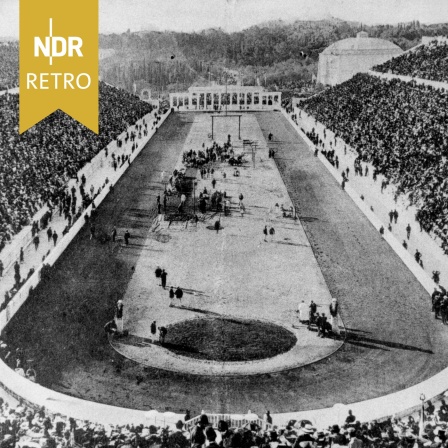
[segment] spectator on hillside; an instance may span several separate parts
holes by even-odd
[[[8,42],[0,45],[0,91],[10,89],[18,86],[19,80],[19,73],[18,69],[19,59],[19,51],[17,42]]]
[[[373,67],[373,70],[385,73],[389,73],[408,76],[442,82],[448,82],[448,43],[445,41],[439,42],[436,39],[428,44],[420,46],[414,50],[397,57],[391,59],[383,64]]]

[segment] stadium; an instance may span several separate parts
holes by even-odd
[[[22,135],[18,134],[18,43],[0,44],[0,345],[0,439],[3,447],[90,446],[178,447],[219,445],[234,448],[292,446],[445,446],[447,442],[448,293],[444,287],[448,270],[448,96],[447,37],[429,34],[401,49],[354,27],[341,42],[328,41],[325,64],[317,62],[319,55],[300,51],[301,58],[330,73],[315,79],[333,79],[325,86],[309,78],[294,94],[287,82],[245,82],[236,67],[211,70],[206,75],[180,50],[183,38],[192,47],[197,35],[178,37],[174,62],[159,62],[156,73],[148,61],[127,71],[117,49],[105,43],[118,37],[103,37],[102,79],[99,86],[100,132],[98,136],[59,110]],[[346,78],[348,50],[357,67],[347,80],[335,82],[339,58]],[[123,33],[117,48],[147,37],[141,33]]]

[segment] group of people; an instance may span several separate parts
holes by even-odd
[[[181,302],[181,300],[183,296],[183,290],[178,285],[175,291],[171,285],[169,292],[170,306],[171,307],[175,306],[174,305],[174,298],[175,298],[179,301],[179,305]]]
[[[340,336],[339,319],[339,304],[337,299],[333,298],[328,308],[328,313],[329,317],[323,312],[319,313],[317,310],[318,306],[312,299],[309,305],[303,299],[300,303],[297,311],[299,314],[299,321],[302,323],[307,325],[308,331],[315,327],[317,330],[317,336],[323,338],[331,336],[336,338]]]
[[[0,91],[7,90],[5,89],[17,87],[19,83],[19,73],[18,69],[19,61],[19,57],[18,42],[5,42],[0,44]]]
[[[394,58],[382,64],[373,67],[373,70],[385,73],[389,73],[408,76],[446,83],[448,82],[448,41],[442,41],[434,40],[428,44],[417,47],[415,50]]]
[[[432,300],[432,310],[434,313],[436,319],[440,318],[445,325],[448,324],[448,293],[446,289],[440,286],[435,289],[431,296]]]
[[[34,214],[45,204],[59,201],[69,179],[76,176],[81,168],[133,123],[152,110],[152,106],[125,92],[101,82],[99,92],[100,120],[99,124],[100,134],[96,135],[61,111],[57,111],[22,135],[18,134],[19,94],[6,94],[0,97],[0,170],[0,250],[25,226],[29,224]]]
[[[271,226],[268,230],[268,225],[265,225],[264,230],[263,228],[264,241],[267,242],[268,234],[270,238],[270,241],[273,241],[275,233],[275,229]]]
[[[430,447],[434,448],[445,447],[448,443],[448,406],[442,398],[438,410],[431,401],[427,401],[424,411],[425,421],[423,425],[419,424],[419,418],[412,415],[401,418],[390,418],[380,422],[374,420],[370,422],[361,423],[350,409],[342,424],[333,424],[326,428],[317,428],[308,420],[291,420],[283,427],[270,426],[271,418],[269,411],[264,415],[263,422],[264,429],[254,422],[248,424],[241,428],[231,428],[228,422],[224,420],[219,421],[214,427],[210,424],[206,415],[202,415],[195,427],[191,432],[190,439],[186,433],[185,447],[190,446],[196,448],[207,446],[242,448],[258,447],[263,448],[280,448],[284,447],[301,448],[339,448],[343,447],[354,448],[422,448]]]
[[[86,179],[83,174],[79,179],[77,185],[60,191],[58,196],[53,199],[48,201],[48,209],[39,220],[36,220],[31,223],[31,241],[36,252],[44,243],[46,247],[56,245],[60,236],[64,236],[73,224],[81,215],[84,209],[92,203],[95,198],[108,183],[108,179],[105,180],[104,185],[96,190],[92,185],[90,189],[85,188],[86,183]],[[35,269],[31,268],[25,276],[20,266],[25,260],[25,255],[24,248],[21,246],[18,259],[14,264],[14,277],[15,281],[13,287],[5,292],[4,300],[0,305],[0,311],[2,311],[20,288],[23,283],[34,273]],[[53,218],[57,213],[67,222],[60,235],[52,225]],[[93,209],[90,219],[90,239],[95,238],[95,227],[93,221],[97,211]],[[0,278],[3,274],[4,266],[0,260]],[[45,231],[46,237],[42,238],[38,232]],[[49,252],[49,251],[41,257],[43,262]],[[124,236],[126,242],[126,236],[128,232]]]
[[[6,365],[12,369],[18,374],[34,382],[38,381],[37,380],[37,375],[33,364],[33,360],[29,358],[21,347],[15,347],[3,340],[0,340],[0,358]]]
[[[228,161],[232,165],[243,159],[242,156],[235,157],[231,141],[231,135],[229,134],[226,141],[221,145],[214,141],[209,148],[202,144],[202,149],[197,151],[192,149],[183,153],[182,163],[186,167],[198,167],[200,175],[202,180],[210,179],[211,184],[211,188],[204,187],[197,196],[197,205],[200,212],[204,214],[208,211],[223,213],[226,217],[231,211],[231,203],[227,195],[226,191],[222,191],[217,188],[218,182],[215,168],[213,163],[217,161],[223,162]],[[178,208],[178,213],[184,213],[187,197],[185,193],[191,186],[187,184],[192,180],[185,178],[185,169],[179,170],[175,169],[169,178],[164,193],[165,197],[177,193],[180,197],[180,202]],[[243,195],[240,193],[239,197],[238,208],[242,218],[246,210],[243,201]],[[234,166],[233,177],[240,177],[240,170]],[[215,230],[220,231],[219,220],[215,222]],[[227,175],[225,171],[221,171],[222,178],[225,179]],[[159,214],[161,210],[160,200],[158,201]],[[197,223],[198,217],[194,215],[194,219]]]
[[[333,424],[325,428],[318,428],[308,420],[290,420],[283,426],[274,426],[269,411],[265,413],[263,419],[233,426],[225,416],[213,425],[205,413],[201,414],[196,424],[190,425],[190,410],[174,424],[167,424],[160,426],[149,424],[105,425],[52,414],[43,408],[33,408],[21,402],[14,406],[0,398],[0,441],[2,448],[30,447],[66,448],[76,446],[88,448],[109,447],[116,448],[123,447],[146,448],[154,447],[165,448],[290,448],[445,448],[448,443],[448,432],[447,427],[448,405],[442,399],[438,410],[430,400],[425,405],[425,425],[419,425],[419,420],[411,415],[401,418],[390,418],[381,422],[375,421],[361,423],[350,409],[342,424]]]
[[[397,195],[407,194],[411,203],[418,207],[416,218],[426,232],[434,232],[441,240],[444,251],[448,254],[448,196],[446,192],[448,188],[448,159],[444,156],[448,146],[448,96],[444,90],[395,79],[385,80],[366,74],[357,74],[353,78],[301,103],[301,107],[357,151],[359,160],[373,164],[374,170],[373,175],[383,174],[386,182],[396,186]]]
[[[213,192],[209,191],[205,186],[203,190],[198,194],[198,207],[201,213],[206,213],[207,210],[219,212],[224,212],[225,217],[229,214],[231,205],[227,195],[226,191],[219,191],[215,189]],[[216,187],[216,182],[213,182],[216,179],[213,179],[212,182],[212,188]]]
[[[178,299],[180,303],[183,296],[183,291],[181,287],[179,286],[178,285],[174,291],[173,286],[171,286],[169,290],[170,307],[174,306],[174,298]],[[159,266],[158,265],[155,271],[155,275],[156,279],[160,279],[160,283],[159,285],[163,287],[165,290],[166,286],[167,276],[168,276],[167,272]]]
[[[206,147],[204,142],[202,146],[202,149],[196,150],[191,149],[183,153],[183,158],[182,160],[185,166],[190,167],[197,167],[201,168],[201,178],[204,178],[206,174],[210,174],[210,164],[218,161],[225,162],[235,155],[231,141],[231,137],[229,134],[226,142],[221,145],[214,141],[210,147]]]

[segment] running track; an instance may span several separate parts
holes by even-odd
[[[350,339],[341,350],[326,360],[303,368],[284,373],[244,378],[211,378],[182,375],[150,369],[119,358],[104,340],[102,330],[106,316],[111,315],[115,301],[124,293],[141,251],[146,249],[142,244],[156,211],[156,195],[161,191],[160,170],[170,171],[189,132],[191,114],[176,114],[169,118],[98,210],[97,229],[109,229],[115,224],[121,233],[128,228],[133,238],[127,249],[89,241],[86,227],[57,263],[52,278],[37,288],[34,297],[25,304],[8,327],[6,335],[28,349],[35,358],[41,381],[59,391],[88,399],[126,407],[178,411],[190,409],[193,415],[205,411],[244,413],[249,409],[261,415],[267,409],[274,413],[319,408],[376,397],[418,383],[444,368],[448,354],[447,329],[433,319],[430,309],[430,299],[408,270],[346,195],[281,114],[267,112],[256,115],[266,139],[269,132],[273,131],[277,164],[293,201],[297,207],[320,266],[331,291],[340,300],[343,319],[350,332]]]

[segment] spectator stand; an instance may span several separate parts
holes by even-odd
[[[9,88],[18,86],[19,78],[19,72],[18,68],[19,62],[19,45],[18,41],[12,41],[10,42],[0,42],[0,59],[1,63],[0,70],[0,91],[4,90]]]
[[[387,218],[382,221],[378,218],[378,211],[374,214],[367,205],[367,201],[360,200],[360,195],[369,188],[365,188],[361,192],[352,186],[357,182],[356,176],[354,181],[347,184],[345,189],[355,202],[360,203],[363,210],[366,209],[367,213],[375,217],[377,223],[375,226],[378,230],[382,225],[385,229],[384,237],[387,240],[391,239],[393,246],[397,248],[404,262],[419,280],[419,281],[431,295],[437,285],[433,282],[429,275],[435,266],[439,270],[443,272],[448,272],[448,260],[441,246],[443,242],[437,235],[431,232],[422,234],[416,231],[413,238],[417,240],[417,246],[421,248],[427,248],[434,262],[430,263],[427,257],[425,267],[427,274],[424,271],[413,258],[410,251],[405,250],[395,236],[386,229],[387,225]],[[338,142],[332,147],[337,149],[342,162],[345,147],[347,147],[347,152],[352,159],[352,154],[356,154],[356,151],[339,138],[335,138],[335,134],[304,111],[300,111],[296,110],[295,114],[299,124],[293,123],[297,130],[301,128],[306,132],[311,132],[313,128],[325,143],[326,147],[330,147],[330,142]],[[394,203],[392,208],[396,208],[400,210],[401,222],[405,221],[407,216],[407,222],[414,222],[416,209],[408,204],[407,199],[403,198],[400,202]],[[334,175],[337,181],[341,183],[342,177],[328,161],[323,155],[319,153],[320,159]],[[382,175],[378,175],[379,181],[371,187],[368,193],[369,195],[373,194],[380,195],[380,192],[373,192],[380,188]],[[315,146],[308,138],[301,133],[302,136],[314,150]],[[403,224],[402,235],[402,239],[406,238]],[[387,197],[382,196],[380,200],[387,200]],[[369,164],[371,172],[375,169]],[[350,162],[345,164],[350,166]],[[326,134],[324,138],[324,129]],[[291,121],[291,117],[287,118]],[[389,195],[393,195],[391,191]],[[378,210],[376,206],[374,210]]]
[[[408,76],[414,78],[448,83],[448,64],[447,60],[448,54],[448,39],[442,36],[434,37],[426,36],[422,38],[422,43],[399,56],[391,59],[382,64],[377,65],[373,67],[374,71],[391,74]]]
[[[52,412],[73,417],[79,419],[88,419],[106,424],[113,422],[117,424],[125,422],[132,423],[140,423],[147,420],[143,412],[103,405],[98,403],[89,402],[64,395],[45,388],[22,377],[9,368],[4,362],[0,360],[0,383],[2,388],[18,400],[24,400],[35,408],[44,406]],[[54,249],[32,275],[23,285],[9,303],[4,311],[0,313],[0,332],[6,326],[8,322],[28,297],[31,290],[37,286],[40,281],[44,265],[52,266],[85,224],[85,216],[90,216],[92,209],[91,204],[73,225],[67,234],[62,238]],[[126,163],[114,172],[108,166],[110,185],[115,185],[130,165]],[[130,163],[134,160],[145,146],[147,142],[157,130],[153,129],[139,144],[130,157]],[[94,200],[97,206],[102,202],[109,192],[109,188],[104,188]],[[159,127],[169,115],[169,111],[162,118]]]
[[[85,216],[90,216],[92,209],[92,205],[83,211],[83,213],[73,225],[65,236],[63,236],[57,245],[45,259],[45,263],[41,263],[35,270],[34,274],[26,281],[8,304],[4,311],[0,312],[0,333],[8,322],[14,315],[28,297],[31,289],[36,287],[41,278],[41,274],[44,264],[52,266],[57,260],[62,253],[85,224]],[[130,163],[126,163],[115,171],[111,167],[106,166],[104,172],[96,172],[97,180],[100,184],[104,183],[106,176],[109,180],[109,185],[112,186],[118,181],[127,169],[129,165],[138,155],[143,148],[156,131],[155,129],[149,132],[148,136],[138,143],[137,149],[130,153]],[[100,204],[108,194],[110,187],[103,189],[96,197],[94,201],[96,206]],[[169,116],[169,112],[162,117],[160,124]],[[150,115],[143,118],[149,119]]]
[[[428,401],[425,410],[425,424],[418,425],[422,407],[426,399],[425,394],[418,396],[416,405],[402,412],[398,412],[382,418],[377,418],[379,409],[371,409],[360,410],[356,404],[346,405],[339,403],[326,410],[277,415],[273,415],[273,426],[250,412],[246,415],[228,414],[203,414],[185,421],[186,437],[190,439],[195,427],[205,420],[209,426],[219,429],[219,422],[225,421],[232,433],[249,431],[253,436],[273,431],[286,436],[292,444],[303,426],[311,421],[313,433],[319,430],[329,436],[328,428],[337,423],[347,433],[350,426],[365,425],[357,422],[369,422],[368,425],[379,424],[386,433],[388,428],[393,427],[397,438],[400,433],[410,434],[405,430],[413,420],[416,424],[411,429],[418,436],[423,430],[431,432],[437,426],[441,426],[446,419],[445,391],[435,396],[431,401],[435,405],[432,410]],[[55,422],[65,421],[68,427],[69,419],[76,419],[76,426],[84,432],[90,429],[101,432],[100,426],[116,425],[113,430],[116,434],[125,433],[128,437],[134,433],[149,434],[142,428],[152,428],[151,434],[159,434],[162,430],[172,433],[175,422],[184,420],[182,415],[173,412],[137,411],[92,403],[81,405],[80,400],[58,394],[44,395],[39,396],[39,386],[32,384],[37,387],[28,395],[33,395],[34,400],[41,400],[45,406],[36,406],[33,401],[25,399],[11,391],[18,405],[2,406],[0,414],[10,416],[9,408],[26,409],[41,415],[40,424],[45,416],[54,428]],[[43,446],[24,443],[32,438],[38,438],[41,442],[49,436],[35,431],[15,434],[21,446]],[[384,439],[380,437],[367,444],[372,447],[383,446]],[[356,417],[356,422],[349,424],[346,418],[349,408]],[[80,433],[72,433],[70,446],[74,446],[73,442],[80,443]],[[327,412],[326,419],[316,419],[316,412]],[[260,446],[260,439],[257,444],[254,439],[249,446]],[[105,444],[115,446],[113,438]],[[140,440],[139,446],[153,446],[144,444],[144,440]],[[367,410],[373,410],[373,413],[366,417]],[[85,446],[90,446],[84,439],[81,444]],[[33,427],[40,426],[37,420]],[[27,381],[20,377],[21,381]],[[110,439],[112,434],[107,435]]]
[[[150,134],[148,138],[142,135],[144,142],[148,140],[158,125],[157,111],[154,111],[137,121],[136,125],[131,126],[123,132],[103,150],[98,152],[77,174],[75,179],[69,180],[66,187],[70,192],[71,187],[75,187],[78,204],[82,204],[82,199],[78,190],[78,180],[84,176],[86,180],[86,185],[94,187],[94,191],[98,191],[106,185],[105,180],[109,178],[107,173],[113,165],[113,157],[119,158],[124,162],[124,157],[126,153],[132,154],[132,148],[135,143],[130,139],[129,143],[124,143],[126,133],[131,134],[135,126],[142,125],[144,119],[154,129],[147,129]],[[3,263],[4,273],[3,277],[0,281],[0,305],[5,297],[5,291],[12,291],[9,295],[14,294],[13,281],[8,284],[7,277],[11,274],[10,269],[13,263],[18,259],[22,247],[25,253],[25,263],[21,265],[22,278],[26,277],[27,270],[31,267],[35,270],[35,263],[39,264],[40,260],[36,261],[36,257],[47,256],[47,251],[27,250],[34,237],[32,226],[28,225],[12,238],[0,253],[0,259]],[[43,221],[48,222],[49,207],[45,204],[30,220],[30,222],[39,222],[39,229],[46,228],[48,224],[42,225]],[[61,235],[67,223],[57,217],[55,211],[51,224],[52,228],[57,231],[57,235]],[[42,242],[48,239],[44,231],[39,236]],[[30,266],[26,266],[30,258],[34,258]],[[139,132],[135,131],[135,142]],[[123,143],[118,145],[118,140]]]
[[[367,72],[370,75],[385,79],[399,79],[405,82],[414,82],[418,85],[428,85],[433,87],[437,89],[443,89],[448,91],[448,82],[442,82],[424,79],[422,78],[418,78],[410,76],[401,75],[388,73],[383,73],[376,71],[371,70]]]
[[[3,150],[0,156],[0,253],[11,239],[26,226],[30,224],[34,214],[45,204],[54,206],[68,198],[64,190],[69,179],[77,174],[80,169],[95,156],[133,122],[152,111],[152,107],[127,93],[100,83],[100,134],[96,135],[61,111],[56,111],[27,132],[19,136],[18,132],[19,108],[19,95],[13,94],[0,96],[0,115],[3,123],[0,129],[0,144]],[[134,131],[134,135],[130,136],[131,141],[138,135],[147,133],[147,128]],[[115,113],[118,107],[122,113]],[[45,147],[45,152],[38,149]],[[76,214],[76,209],[71,214]]]
[[[32,242],[32,229],[31,225],[25,227],[17,234],[13,238],[0,253],[0,260],[2,261],[4,268],[5,275],[11,267],[14,262],[19,259],[20,247],[26,249],[28,245]],[[32,218],[32,222],[37,221],[38,223],[49,210],[48,206],[44,205]],[[0,304],[2,300],[2,296],[0,296]]]
[[[431,278],[420,266],[414,259],[412,255],[406,250],[402,246],[392,233],[386,230],[383,236],[388,243],[430,295],[437,286]],[[298,124],[296,124],[286,112],[283,112],[286,117],[296,130],[309,146],[310,150],[314,152],[316,147],[306,135],[302,132],[301,127],[307,132],[310,132],[313,128],[318,130],[319,136],[323,131],[324,127],[320,123],[316,123],[315,119],[302,110],[301,117],[298,117]],[[358,193],[348,184],[344,187],[346,192],[378,231],[384,224],[360,197]],[[340,185],[342,181],[342,176],[324,156],[320,152],[317,156]],[[334,134],[326,128],[328,141],[334,140]],[[296,111],[296,115],[299,115],[299,111]],[[323,129],[318,129],[319,125]]]
[[[446,161],[443,155],[443,149],[446,144],[445,131],[447,99],[445,91],[425,85],[409,84],[398,79],[385,80],[366,74],[358,74],[349,81],[333,88],[320,97],[312,99],[304,104],[303,108],[315,116],[319,135],[314,139],[319,145],[323,144],[321,136],[326,133],[323,123],[339,135],[337,139],[334,133],[327,134],[334,137],[335,149],[345,149],[345,142],[351,143],[357,157],[357,161],[374,165],[378,176],[384,176],[383,183],[387,186],[391,182],[395,191],[394,201],[408,197],[410,205],[418,207],[416,215],[423,229],[440,239],[443,251],[448,254],[448,237],[446,233],[448,218],[446,214],[444,187]],[[330,147],[326,147],[327,152],[332,148],[330,139]],[[404,114],[401,108],[402,106],[407,108]],[[329,140],[323,140],[328,144]]]

